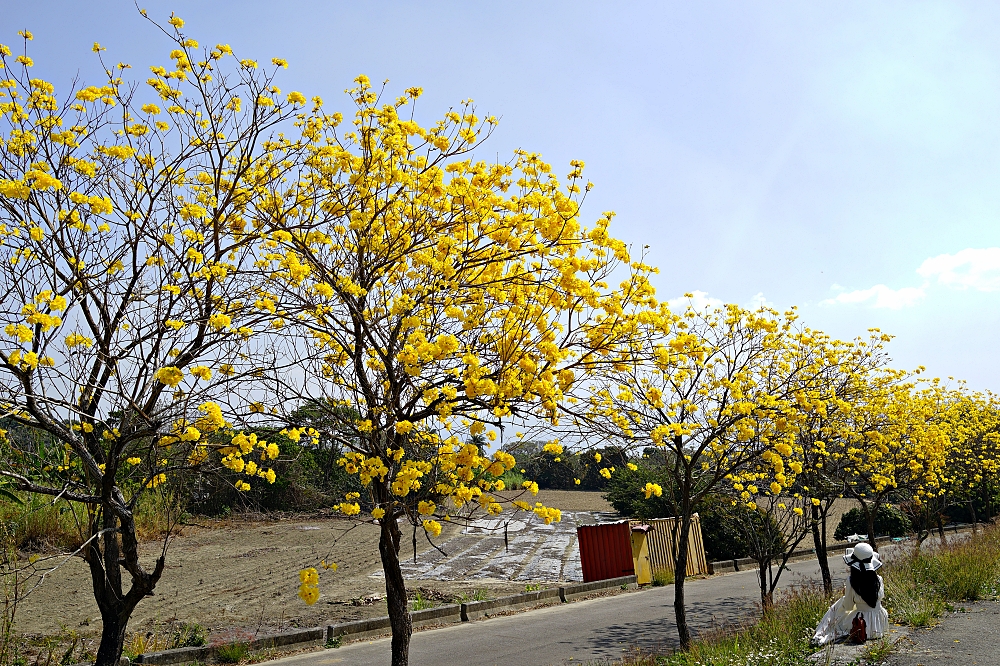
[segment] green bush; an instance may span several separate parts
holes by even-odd
[[[876,513],[874,523],[875,535],[869,535],[869,539],[878,536],[900,537],[908,534],[912,529],[912,525],[909,519],[902,511],[891,505],[882,505]],[[842,515],[834,535],[836,540],[844,540],[848,536],[854,534],[868,534],[868,525],[864,513],[860,508],[854,508]]]
[[[259,436],[269,441],[276,441],[281,451],[279,458],[262,464],[275,470],[276,478],[272,485],[261,479],[250,480],[251,491],[239,493],[233,485],[244,476],[225,469],[216,475],[191,479],[185,489],[187,500],[182,507],[190,513],[206,515],[225,515],[234,510],[279,511],[307,511],[334,505],[348,492],[363,490],[357,477],[349,475],[335,461],[341,457],[341,450],[317,447],[294,442],[274,432],[259,432]]]
[[[618,447],[605,447],[576,456],[579,467],[578,476],[582,482],[576,487],[581,490],[606,490],[610,487],[611,481],[600,474],[600,470],[604,468],[615,468],[614,474],[627,471],[627,464],[629,460],[624,450]],[[595,460],[594,453],[599,453],[602,457],[599,462]]]
[[[199,647],[204,646],[207,642],[207,634],[205,628],[197,623],[183,623],[173,633],[172,648],[191,647]]]
[[[604,497],[621,515],[643,520],[672,517],[674,513],[670,496],[670,480],[661,466],[640,459],[637,463],[637,470],[631,470],[625,465],[618,467],[608,482]],[[660,498],[654,495],[646,499],[643,490],[646,483],[654,483],[663,487],[663,494]]]
[[[734,517],[734,511],[738,511],[741,515],[749,513],[749,509],[742,504],[733,507],[731,498],[719,495],[711,495],[706,497],[698,508],[703,542],[708,560],[713,561],[737,559],[747,557],[751,554],[751,543],[746,537],[744,529]]]
[[[500,478],[504,483],[506,489],[520,489],[526,480],[526,476],[516,469],[509,469]]]
[[[543,489],[569,490],[577,488],[574,480],[577,476],[577,471],[570,461],[570,456],[556,456],[550,453],[541,452],[530,457],[523,466],[525,470],[523,479],[535,481]]]

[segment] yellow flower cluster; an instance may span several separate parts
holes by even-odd
[[[299,572],[300,584],[298,595],[306,604],[310,605],[315,604],[318,600],[320,595],[319,586],[319,578],[317,570],[312,567],[303,569]]]

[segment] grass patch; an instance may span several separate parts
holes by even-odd
[[[673,584],[675,581],[674,573],[672,569],[664,567],[653,569],[653,586],[665,586]]]
[[[704,635],[694,641],[690,651],[664,654],[638,652],[619,662],[622,666],[745,666],[749,664],[767,664],[771,666],[798,666],[810,663],[806,658],[816,650],[809,644],[816,626],[829,606],[830,600],[819,587],[795,588],[779,596],[774,605],[758,622]]]
[[[250,652],[248,644],[235,642],[227,645],[222,645],[217,648],[217,659],[222,663],[236,664],[248,658]]]
[[[171,630],[168,628],[161,630],[137,632],[128,637],[124,644],[124,654],[133,660],[143,654],[184,647],[197,647],[204,646],[207,642],[207,630],[198,623],[181,623]]]
[[[871,641],[867,643],[863,652],[863,659],[865,664],[877,664],[882,662],[894,653],[896,648],[896,642],[886,635],[885,637]]]
[[[63,501],[52,502],[52,497],[28,493],[18,493],[20,504],[6,499],[0,500],[0,518],[18,550],[31,553],[58,551],[68,552],[77,549],[83,542],[82,531],[86,529],[87,521],[86,508],[80,504]],[[172,496],[159,493],[146,493],[140,497],[135,510],[136,533],[140,539],[158,539],[170,528],[170,518],[179,514],[178,502]]]
[[[433,601],[423,596],[421,592],[417,591],[415,598],[412,602],[411,611],[417,611],[424,610],[433,607]]]
[[[490,599],[489,590],[485,588],[481,588],[473,591],[471,594],[463,593],[459,595],[455,599],[455,603],[466,603],[478,601],[484,601]]]
[[[960,542],[940,544],[913,551],[910,555],[887,563],[885,569],[886,598],[885,605],[893,622],[915,626],[927,626],[934,623],[952,601],[970,601],[997,596],[1000,585],[1000,527],[990,526]]]
[[[155,491],[151,493],[147,491],[140,496],[137,502],[134,514],[137,536],[143,540],[159,539],[172,527],[172,523],[181,513],[179,502],[172,493]]]

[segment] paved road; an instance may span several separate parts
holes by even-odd
[[[660,647],[676,645],[676,631],[673,619],[673,587],[669,586],[550,607],[528,612],[415,633],[411,641],[410,662],[413,666],[449,666],[474,660],[483,666],[508,664],[545,666],[620,657],[629,646]],[[686,587],[689,621],[694,630],[706,630],[717,624],[754,616],[759,595],[755,573],[751,571],[688,581]],[[270,662],[275,666],[307,666],[388,664],[390,659],[389,639],[380,639]],[[818,566],[811,560],[792,564],[782,577],[783,586],[820,579]],[[844,579],[835,579],[835,586],[843,586]],[[842,577],[844,568],[832,564]]]
[[[890,658],[888,663],[892,666],[931,666],[937,664],[952,666],[985,666],[998,663],[1000,659],[1000,603],[992,600],[959,604],[956,612],[946,613],[939,625],[932,628],[912,631],[908,639],[902,640],[900,653]]]

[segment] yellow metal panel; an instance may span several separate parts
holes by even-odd
[[[631,536],[632,551],[634,564],[636,578],[639,585],[652,583],[652,569],[647,544],[647,533],[643,531],[632,531]]]
[[[678,528],[676,518],[664,518],[646,521],[653,528],[647,534],[646,539],[650,562],[652,569],[666,569],[673,570],[677,550],[675,532]],[[708,566],[704,549],[699,516],[694,513],[688,539],[688,560],[686,570],[686,575],[690,576],[708,573]]]

